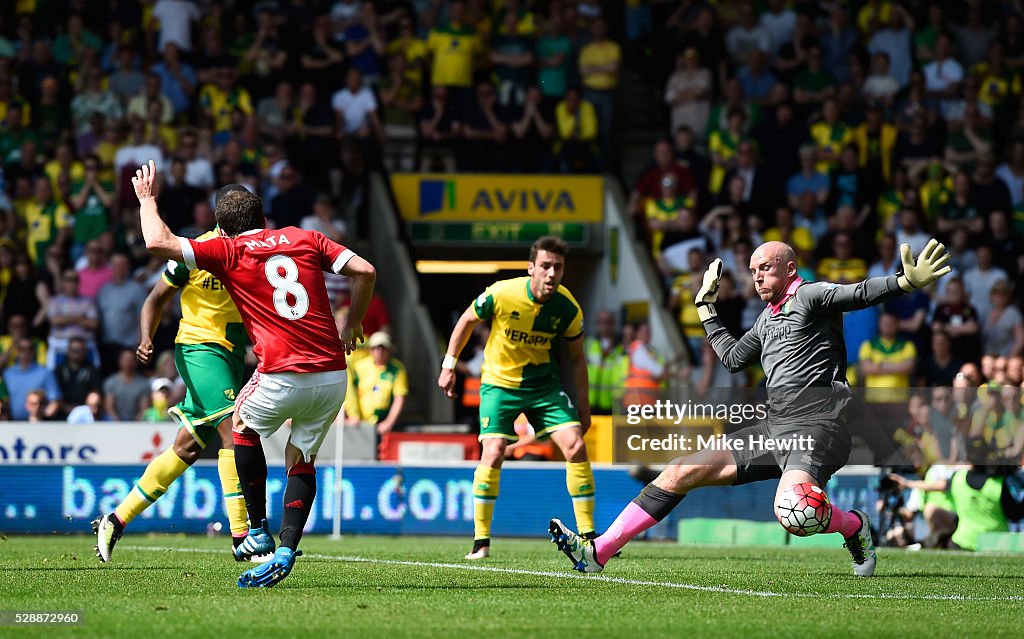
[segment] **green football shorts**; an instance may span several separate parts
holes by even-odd
[[[186,397],[178,404],[168,409],[171,416],[187,429],[203,449],[215,435],[219,423],[233,412],[236,393],[244,383],[245,366],[244,355],[235,355],[222,346],[214,344],[176,344],[174,353],[176,367],[187,388]]]
[[[481,431],[479,439],[498,437],[517,442],[519,438],[514,429],[514,423],[520,413],[524,413],[533,427],[538,439],[546,439],[553,432],[569,427],[580,426],[580,420],[575,407],[567,393],[557,386],[553,385],[530,389],[510,389],[482,383],[480,390],[480,405],[479,410]]]

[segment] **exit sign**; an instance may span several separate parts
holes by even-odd
[[[531,244],[539,238],[546,235],[558,236],[571,245],[585,245],[589,237],[588,224],[578,223],[484,222],[409,222],[410,236],[413,242],[448,244]]]

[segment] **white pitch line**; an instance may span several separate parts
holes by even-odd
[[[465,564],[369,558],[356,556],[330,555],[304,552],[302,557],[348,563],[359,563],[448,569],[567,579],[587,580],[626,585],[659,587],[713,593],[741,595],[765,598],[781,598],[785,597],[831,599],[860,599],[961,601],[1024,602],[1024,596],[982,597],[967,595],[924,595],[889,593],[789,593],[733,588],[722,586],[708,586],[678,582],[649,581],[595,574],[586,575],[567,572],[539,571],[523,569]],[[220,550],[128,545],[120,547],[126,550],[220,554],[225,552]]]

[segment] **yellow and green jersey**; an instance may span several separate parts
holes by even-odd
[[[1021,76],[1017,71],[1007,68],[1000,73],[996,72],[988,62],[982,62],[975,65],[971,72],[979,81],[979,90],[978,97],[980,101],[993,107],[999,107],[1012,96],[1019,96],[1022,92]]]
[[[878,222],[879,226],[878,239],[884,234],[884,230],[888,225],[888,221],[903,208],[903,194],[898,191],[894,188],[890,188],[880,194],[876,207],[877,213],[879,218]]]
[[[709,135],[709,149],[712,154],[716,155],[724,162],[731,160],[737,155],[740,144],[747,139],[745,135],[733,135],[729,130],[716,130]],[[716,163],[713,167],[709,179],[709,192],[716,194],[720,192],[724,186],[724,178],[727,172],[725,165]]]
[[[50,180],[52,189],[54,193],[60,193],[59,177],[65,169],[57,160],[51,160],[44,165],[44,172]],[[85,178],[84,164],[80,161],[74,160],[67,171],[72,188],[84,182]]]
[[[481,383],[506,388],[533,388],[559,382],[558,366],[553,357],[554,347],[561,339],[572,340],[581,338],[583,334],[583,310],[565,286],[559,286],[550,299],[542,303],[535,299],[529,287],[529,276],[495,282],[475,300],[472,307],[479,319],[492,319],[491,333],[485,348]]]
[[[991,450],[1002,451],[1010,449],[1016,440],[1018,429],[1017,416],[1010,411],[998,412],[994,410],[975,412],[972,421],[972,431],[976,430],[981,423],[981,437],[989,446]]]
[[[427,49],[433,56],[431,80],[434,85],[461,87],[471,87],[472,83],[474,60],[484,49],[475,29],[463,26],[458,27],[449,24],[437,27],[430,31],[426,45]]]
[[[916,349],[912,341],[900,339],[889,340],[878,337],[862,343],[859,352],[859,360],[877,363],[899,363],[915,359],[917,355]],[[905,373],[882,373],[865,376],[866,395],[868,402],[885,402],[906,401],[908,395],[906,390],[910,385],[910,375]]]
[[[821,259],[817,272],[820,279],[824,281],[836,283],[857,283],[867,278],[867,266],[862,258],[853,258],[845,260],[833,257]]]
[[[818,149],[827,150],[838,156],[846,145],[853,141],[853,131],[840,121],[833,126],[823,121],[815,124],[810,128],[810,134]],[[827,161],[818,161],[815,170],[827,174],[839,164]]]
[[[181,263],[170,260],[162,277],[169,286],[182,289],[180,300],[182,315],[175,341],[179,344],[217,344],[236,354],[244,355],[248,339],[241,317],[222,282],[208,272],[198,269],[190,269]],[[218,236],[216,231],[209,231],[196,239],[202,241]]]
[[[404,41],[399,38],[392,41],[387,48],[388,56],[402,55],[408,64],[407,68],[404,74],[406,78],[415,83],[419,88],[423,84],[423,64],[427,60],[429,52],[427,42],[414,37]]]
[[[19,96],[13,96],[7,101],[0,101],[0,131],[7,132],[7,116],[8,112],[12,106],[18,106],[21,110],[21,119],[20,123],[22,127],[29,127],[31,122],[31,107],[30,103]]]
[[[46,249],[57,240],[58,231],[73,226],[73,218],[68,208],[62,203],[53,202],[43,205],[33,199],[24,209],[24,215],[27,231],[27,251],[34,264],[40,267],[44,265]]]
[[[679,323],[685,337],[690,338],[704,337],[706,333],[694,302],[696,290],[695,286],[701,282],[703,277],[703,273],[683,273],[674,278],[671,285],[671,292],[673,296],[678,296],[680,303],[678,318]]]
[[[227,93],[215,84],[207,84],[200,89],[199,100],[202,107],[213,119],[214,132],[230,131],[232,115],[235,110],[239,110],[247,116],[254,114],[249,92],[241,87],[234,87]]]
[[[679,218],[679,210],[683,208],[692,209],[694,201],[689,197],[676,197],[671,199],[667,198],[653,198],[648,200],[645,207],[645,216],[648,221],[671,222]],[[651,249],[656,260],[661,254],[661,245],[664,235],[664,231],[654,229],[651,233]]]
[[[372,357],[364,357],[354,364],[349,364],[349,388],[345,399],[346,414],[359,417],[366,422],[377,423],[387,417],[395,397],[403,397],[409,394],[407,373],[403,364],[394,358],[390,359],[382,366],[377,366]]]
[[[36,354],[36,363],[41,366],[45,367],[47,363],[47,353],[48,351],[46,342],[36,337],[31,337],[32,344]],[[14,338],[11,334],[0,335],[0,353],[5,355],[11,353],[14,348]],[[15,360],[12,357],[11,362]]]

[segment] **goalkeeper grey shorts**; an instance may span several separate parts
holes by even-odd
[[[819,485],[825,486],[834,473],[847,464],[852,448],[850,434],[842,421],[831,421],[827,423],[807,423],[780,425],[762,421],[726,436],[730,440],[739,439],[744,445],[731,450],[737,469],[736,485],[781,477],[786,470],[803,470],[817,479]]]

